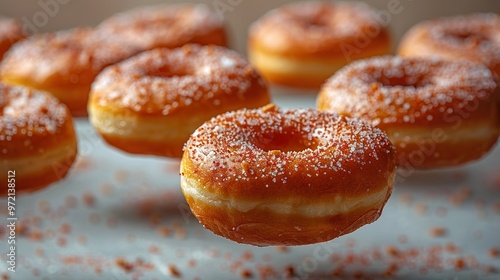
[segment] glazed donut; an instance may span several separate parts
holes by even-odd
[[[351,2],[346,3],[320,2],[312,2],[308,1],[290,4],[269,12],[252,25],[249,36],[248,51],[249,59],[269,82],[289,86],[294,86],[308,88],[319,88],[322,83],[336,71],[351,61],[362,58],[390,53],[390,39],[388,30],[377,16],[377,12],[363,3]]]
[[[206,228],[217,234],[237,242],[259,246],[276,245],[302,245],[326,241],[351,232],[364,225],[377,220],[393,189],[395,170],[394,148],[387,137],[382,131],[362,122],[334,114],[304,109],[282,111],[272,104],[259,109],[245,109],[220,115],[205,123],[193,133],[186,145],[181,163],[181,185],[183,193],[193,213]]]
[[[91,84],[99,72],[107,66],[131,56],[137,53],[137,49],[128,46],[122,42],[94,31],[94,29],[80,28],[71,30],[33,36],[15,45],[6,55],[0,67],[0,77],[2,81],[9,84],[26,86],[31,88],[45,91],[50,93],[66,104],[74,116],[82,116],[86,115],[87,102]]]
[[[317,109],[325,111],[334,112],[366,121],[386,132],[397,150],[397,165],[411,169],[424,169],[455,166],[478,159],[491,149],[496,142],[499,134],[498,127],[500,119],[495,98],[499,91],[491,71],[482,65],[466,61],[451,61],[429,58],[406,58],[386,56],[354,62],[335,74],[322,88],[317,99]]]
[[[1,60],[5,52],[15,43],[25,37],[22,31],[22,27],[20,23],[16,20],[8,18],[2,17],[0,15],[0,60]]]
[[[142,50],[148,50],[161,47],[173,48],[180,47],[189,43],[194,43],[202,45],[214,45],[227,46],[227,37],[224,23],[222,19],[214,13],[204,4],[166,4],[162,5],[138,8],[115,15],[101,23],[98,27],[101,31],[121,38],[130,44],[136,46]]]
[[[46,93],[25,88],[0,84],[0,172],[3,182],[7,182],[7,177],[11,174],[15,175],[15,193],[32,192],[64,178],[75,160],[77,149],[77,142],[71,116],[67,107],[52,96]],[[7,195],[8,188],[2,188],[0,196]]]
[[[186,45],[181,48],[171,50],[166,48],[147,51],[121,63],[110,67],[100,74],[93,85],[89,102],[89,119],[96,129],[109,144],[130,153],[174,157],[182,157],[182,148],[192,132],[204,122],[214,116],[229,110],[260,107],[270,102],[267,86],[258,73],[238,54],[223,47],[211,46]]]
[[[420,23],[411,28],[404,36],[398,48],[398,54],[402,56],[436,56],[451,60],[462,59],[466,59],[486,65],[500,77],[500,16],[493,13],[484,13],[482,14],[472,14],[426,21]]]

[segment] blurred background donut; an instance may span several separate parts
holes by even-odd
[[[187,1],[173,0],[109,0],[105,1],[95,0],[82,1],[70,0],[37,0],[35,1],[0,1],[0,11],[3,16],[18,18],[22,21],[24,30],[29,33],[51,31],[89,25],[95,26],[105,19],[118,12],[147,5],[171,3],[183,3]],[[382,11],[381,20],[390,22],[391,31],[394,37],[393,48],[405,32],[412,26],[421,21],[438,17],[479,12],[491,12],[500,13],[500,6],[497,0],[442,0],[438,2],[431,0],[421,0],[417,1],[403,0],[363,0],[370,5]],[[232,47],[242,53],[246,53],[246,42],[248,35],[248,26],[269,10],[296,1],[290,0],[259,1],[258,6],[254,1],[246,0],[193,0],[189,2],[207,3],[212,10],[227,21],[229,28],[229,38]],[[58,12],[64,8],[64,13]]]

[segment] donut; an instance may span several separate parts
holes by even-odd
[[[50,93],[66,104],[74,116],[85,116],[89,91],[93,81],[99,72],[107,66],[116,63],[137,53],[137,49],[130,46],[117,39],[99,33],[89,28],[79,28],[71,30],[33,36],[15,45],[6,55],[0,67],[0,78],[4,83],[24,86]]]
[[[210,9],[205,4],[164,4],[160,5],[137,8],[117,14],[102,22],[98,27],[100,31],[120,37],[128,43],[137,47],[142,50],[148,50],[161,47],[174,48],[180,47],[186,44],[191,43],[203,45],[212,45],[227,46],[227,37],[224,23],[221,17],[210,11]]]
[[[395,150],[386,135],[380,130],[360,121],[335,114],[308,109],[282,110],[271,104],[259,109],[243,109],[219,115],[206,122],[193,133],[185,147],[181,163],[181,185],[183,193],[193,213],[204,226],[216,234],[237,242],[259,246],[278,245],[302,245],[326,241],[351,232],[362,226],[378,219],[393,189],[395,170]]]
[[[317,108],[323,111],[334,112],[350,117],[361,119],[385,131],[397,149],[397,161],[399,166],[409,169],[425,169],[456,166],[479,159],[495,145],[499,134],[500,113],[495,98],[499,93],[493,74],[489,69],[482,65],[464,60],[450,61],[436,58],[414,57],[405,58],[386,56],[354,62],[333,75],[322,88],[317,98]]]
[[[404,36],[398,48],[398,54],[402,56],[435,56],[450,60],[465,59],[484,64],[490,68],[496,75],[500,76],[500,15],[492,13],[478,13],[437,19],[421,22],[410,29]]]
[[[1,60],[5,52],[15,43],[25,37],[22,31],[22,27],[20,23],[16,20],[8,18],[2,17],[0,15],[0,60]]]
[[[77,142],[71,116],[67,107],[50,94],[22,87],[5,85],[0,83],[0,172],[2,181],[11,183],[15,185],[15,194],[36,191],[64,178],[74,161],[77,153]],[[0,196],[10,194],[7,187],[3,187]]]
[[[98,132],[109,144],[129,153],[181,158],[182,148],[192,132],[204,122],[214,116],[227,111],[243,108],[256,108],[271,102],[265,82],[252,66],[240,55],[223,47],[214,46],[186,45],[180,48],[174,49],[163,48],[147,51],[116,65],[109,67],[98,76],[92,87],[89,103],[89,119]]]
[[[372,56],[386,54],[390,52],[390,35],[385,25],[377,16],[377,12],[363,3],[351,2],[346,3],[306,1],[286,5],[280,8],[270,11],[252,25],[249,33],[248,48],[249,59],[269,82],[291,87],[312,88],[317,88],[336,71],[351,61]]]

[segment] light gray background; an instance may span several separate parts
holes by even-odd
[[[0,5],[0,15],[15,17],[33,22],[33,18],[37,12],[44,11],[41,3],[56,3],[66,3],[59,5],[59,11],[54,16],[50,16],[46,24],[36,28],[42,32],[63,29],[86,25],[96,25],[102,20],[116,12],[139,6],[151,4],[183,2],[189,1],[162,0],[89,0],[85,1],[71,0],[32,0],[10,1],[1,0]],[[403,9],[401,13],[392,16],[390,26],[395,39],[394,46],[404,32],[414,24],[422,20],[443,16],[447,16],[475,12],[500,12],[500,2],[495,0],[374,0],[372,1],[364,1],[381,10],[387,10],[388,3],[392,1],[399,1]],[[215,12],[222,2],[231,5],[232,2],[237,4],[231,8],[223,14],[231,30],[232,47],[244,53],[245,49],[248,26],[268,10],[295,1],[289,0],[199,0],[190,2],[200,2],[207,3]]]

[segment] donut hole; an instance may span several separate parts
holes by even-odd
[[[454,31],[448,30],[450,31],[445,31],[445,36],[459,43],[469,44],[470,43],[475,44],[479,44],[490,41],[490,39],[483,33],[471,30],[452,30]]]
[[[381,84],[385,87],[404,87],[419,88],[424,87],[430,84],[430,81],[423,76],[409,76],[405,75],[401,77],[389,77],[383,76],[378,79],[377,82]]]
[[[180,77],[192,75],[192,71],[186,67],[171,67],[169,64],[168,66],[162,67],[155,69],[151,69],[153,70],[146,74],[151,77],[165,78]]]
[[[327,11],[323,9],[322,9],[317,10],[304,12],[306,13],[301,15],[296,15],[295,17],[296,22],[301,23],[305,28],[316,29],[316,28],[321,29],[326,27],[330,27],[332,24],[332,15]]]
[[[330,24],[324,17],[316,16],[317,17],[312,17],[305,20],[305,25],[306,25],[312,28],[323,28],[329,26]]]
[[[301,134],[293,133],[269,133],[263,134],[257,136],[255,143],[257,147],[265,151],[272,151],[276,150],[284,152],[298,152],[303,151],[307,149],[315,149],[318,145],[317,140],[313,138],[314,139],[308,139]]]

